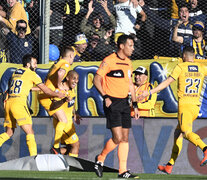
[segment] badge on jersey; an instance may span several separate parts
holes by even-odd
[[[75,103],[75,98],[74,96],[72,100],[68,102],[68,107],[72,107]]]
[[[198,66],[194,65],[189,65],[188,68],[188,72],[198,72]]]
[[[66,67],[69,67],[69,64],[65,64]]]
[[[28,42],[25,42],[24,45],[24,47],[28,47],[29,46]]]

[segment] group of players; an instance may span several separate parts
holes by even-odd
[[[75,100],[75,94],[74,89],[78,83],[79,77],[78,73],[74,70],[70,70],[70,66],[73,62],[74,54],[73,48],[69,47],[65,47],[62,51],[62,58],[55,64],[51,68],[46,78],[45,83],[43,83],[40,77],[34,72],[37,66],[37,60],[31,55],[25,55],[22,60],[23,67],[15,70],[13,74],[9,83],[8,90],[8,98],[5,102],[5,118],[4,127],[6,128],[6,132],[2,133],[0,136],[0,146],[12,136],[16,127],[17,123],[26,134],[26,141],[30,155],[31,156],[37,155],[37,147],[35,139],[34,132],[32,126],[32,120],[28,105],[27,100],[30,90],[39,91],[39,101],[47,111],[49,115],[53,116],[53,123],[55,130],[54,146],[51,148],[51,152],[55,154],[60,153],[60,149],[59,144],[61,142],[67,145],[71,144],[70,148],[68,147],[69,152],[68,152],[70,156],[78,157],[79,147],[79,141],[78,137],[75,132],[75,128],[72,119],[73,115],[75,120],[78,124],[81,118],[76,114],[74,106]],[[32,86],[36,85],[36,87]]]
[[[133,36],[125,35],[121,35],[118,39],[117,44],[118,50],[107,57],[103,60],[94,78],[94,85],[103,97],[103,103],[106,120],[107,128],[111,130],[112,136],[106,143],[101,153],[95,157],[95,164],[94,169],[98,177],[102,177],[103,173],[103,166],[106,156],[118,146],[119,171],[118,178],[140,178],[130,173],[127,167],[127,163],[129,148],[128,137],[129,139],[129,130],[131,127],[131,107],[129,106],[128,93],[131,92],[132,104],[134,111],[134,118],[139,120],[138,101],[159,91],[165,88],[178,78],[178,93],[178,125],[174,134],[174,145],[172,151],[171,159],[166,166],[157,166],[160,171],[170,174],[174,164],[182,148],[183,137],[204,151],[204,157],[199,165],[204,166],[207,162],[207,145],[202,141],[198,135],[192,132],[192,127],[193,121],[198,117],[200,103],[199,99],[204,78],[207,74],[207,70],[204,65],[194,62],[195,53],[193,47],[186,47],[183,52],[183,63],[178,64],[173,71],[169,78],[151,90],[147,91],[143,91],[142,95],[136,98],[132,75],[133,70],[131,61],[128,57],[132,55],[134,48]],[[40,77],[34,72],[37,66],[37,60],[30,55],[25,55],[22,61],[23,67],[16,70],[12,75],[8,90],[8,98],[5,104],[5,118],[4,127],[6,127],[6,131],[0,135],[0,146],[12,136],[17,123],[26,134],[27,145],[31,156],[37,155],[37,148],[32,127],[32,119],[27,104],[27,97],[30,90],[38,90],[39,94],[38,98],[40,102],[47,111],[49,115],[53,117],[53,123],[55,130],[54,143],[50,151],[55,154],[66,153],[74,157],[78,157],[79,147],[79,140],[73,123],[73,119],[78,124],[80,124],[81,117],[76,113],[74,105],[75,101],[75,94],[74,89],[78,83],[79,77],[78,73],[70,68],[74,58],[74,50],[69,46],[63,48],[60,60],[51,67],[46,78],[45,83],[43,83]],[[65,149],[60,148],[60,144],[65,144],[67,148]],[[35,83],[36,87],[32,87]]]

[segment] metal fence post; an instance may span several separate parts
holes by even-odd
[[[49,62],[49,46],[50,28],[50,0],[40,0],[40,34],[39,47],[39,51],[40,63],[43,64],[48,64]]]

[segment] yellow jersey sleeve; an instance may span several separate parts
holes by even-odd
[[[177,80],[180,75],[182,70],[180,66],[178,64],[173,70],[170,76],[174,79]]]

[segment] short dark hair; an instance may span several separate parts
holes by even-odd
[[[72,75],[77,74],[79,77],[79,74],[74,70],[70,70],[67,75],[69,77]]]
[[[25,20],[21,19],[17,21],[16,24],[16,28],[17,28],[19,23],[25,23],[26,25],[26,29],[27,27],[27,22]]]
[[[182,4],[181,2],[178,6],[178,12],[180,12],[181,8],[182,8],[186,7],[189,11],[191,8],[191,7],[190,3],[184,2]]]
[[[64,57],[65,57],[67,53],[71,51],[72,52],[74,52],[74,49],[70,46],[64,46],[61,51],[61,56]]]
[[[185,53],[189,53],[193,55],[195,54],[195,51],[193,47],[191,46],[185,46],[183,50],[183,55]]]
[[[130,39],[134,41],[134,39],[131,35],[127,35],[126,34],[119,36],[119,37],[117,41],[117,45],[118,49],[120,49],[120,45],[123,44],[125,44],[127,41],[127,39]]]
[[[22,61],[23,67],[26,67],[28,62],[29,63],[30,63],[32,59],[33,58],[34,58],[31,54],[27,54],[23,56]]]

